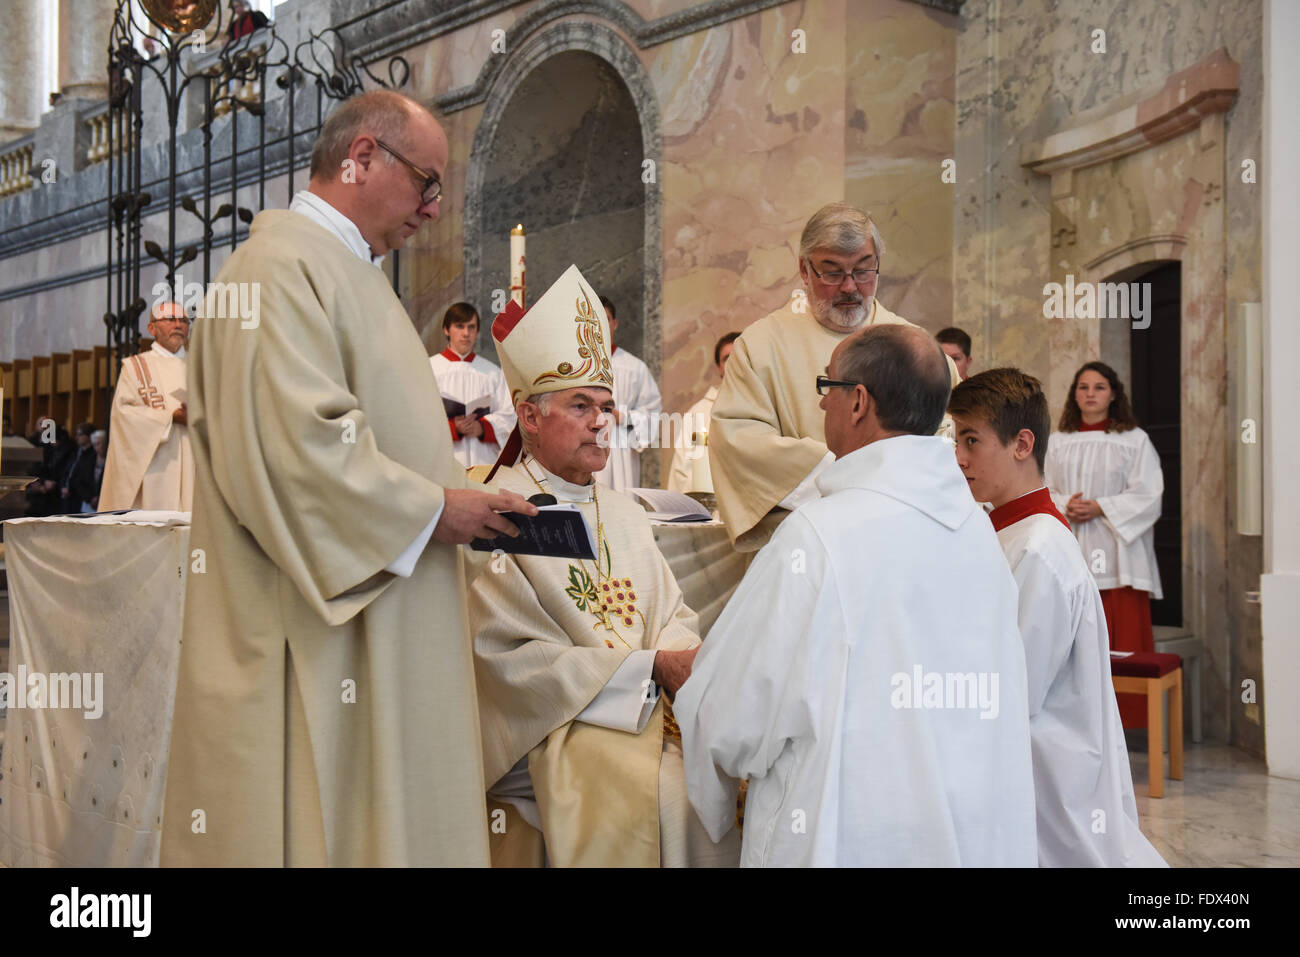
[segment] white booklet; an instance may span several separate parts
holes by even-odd
[[[712,521],[712,514],[695,500],[684,493],[666,490],[645,488],[631,488],[626,491],[637,498],[647,510],[649,519],[667,522],[679,522]]]

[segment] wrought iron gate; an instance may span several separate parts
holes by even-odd
[[[265,205],[267,180],[287,171],[289,194],[329,108],[363,90],[365,81],[384,88],[402,88],[409,77],[409,63],[399,55],[388,59],[387,80],[376,76],[360,58],[347,56],[342,36],[332,28],[312,33],[291,50],[271,23],[226,43],[213,53],[207,48],[223,39],[225,13],[217,0],[119,0],[108,44],[110,87],[108,130],[106,309],[104,316],[110,365],[109,400],[120,363],[138,349],[139,318],[152,307],[142,292],[142,269],[150,259],[165,265],[170,299],[183,299],[177,284],[180,267],[201,258],[203,290],[212,279],[212,251],[223,240],[234,249],[254,217]],[[166,193],[158,197],[145,190],[142,171],[145,88],[159,83],[166,112]],[[182,110],[187,93],[201,98],[202,162],[187,170],[178,169],[178,139],[186,132]],[[194,216],[202,227],[201,239],[177,247],[178,214]],[[167,238],[145,236],[145,214],[166,210]],[[214,128],[229,116],[229,156],[213,157]],[[238,204],[238,190],[253,183],[257,189],[257,211]],[[253,144],[240,146],[240,113],[254,119]],[[265,81],[270,76],[283,95],[267,98]],[[229,237],[218,236],[216,227],[229,219]],[[158,50],[146,56],[146,37]],[[393,282],[397,286],[398,268],[395,252]]]

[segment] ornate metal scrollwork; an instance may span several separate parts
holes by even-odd
[[[257,187],[257,209],[264,206],[267,181],[287,171],[291,191],[296,170],[326,113],[325,100],[343,100],[369,87],[401,88],[410,77],[410,66],[401,56],[389,59],[385,80],[359,57],[348,57],[343,38],[333,27],[313,34],[291,49],[272,23],[232,40],[220,0],[118,0],[107,46],[110,86],[106,156],[108,169],[106,299],[105,321],[113,375],[124,358],[138,349],[138,321],[150,307],[142,291],[142,270],[153,260],[165,266],[167,290],[179,294],[180,267],[196,261],[202,262],[202,289],[211,280],[213,248],[228,241],[232,249],[256,211],[239,202],[238,190]],[[146,190],[142,160],[145,112],[158,94],[166,112],[166,172]],[[191,125],[201,131],[202,161],[180,170],[181,145],[190,125],[182,115],[188,102],[191,113],[201,108],[201,120]],[[177,244],[177,212],[193,216],[201,227],[201,238]],[[145,237],[145,214],[166,213],[167,241]],[[229,150],[214,159],[212,147],[218,128],[229,137]],[[265,80],[270,74],[279,91],[268,121]],[[314,110],[304,109],[303,95],[309,76],[315,83]],[[239,137],[251,135],[254,145],[241,145]],[[223,222],[229,222],[229,233],[217,234]],[[217,192],[229,199],[216,203]]]

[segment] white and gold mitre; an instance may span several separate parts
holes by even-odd
[[[532,306],[525,310],[512,300],[493,322],[492,333],[513,403],[532,395],[549,393],[582,386],[601,387],[613,391],[613,375],[609,355],[610,336],[606,314],[598,296],[575,265],[571,265]]]

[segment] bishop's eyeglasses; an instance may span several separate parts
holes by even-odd
[[[859,285],[866,285],[876,277],[879,271],[879,261],[873,256],[866,261],[870,265],[860,266],[847,273],[841,270],[833,270],[819,273],[813,265],[811,259],[807,259],[808,267],[822,284],[833,287],[838,287],[842,285],[847,275],[851,275],[855,283]]]
[[[440,199],[442,185],[438,176],[423,169],[411,162],[390,146],[376,138],[375,143],[401,162],[418,175],[423,181],[421,188],[421,205],[427,205]]]

